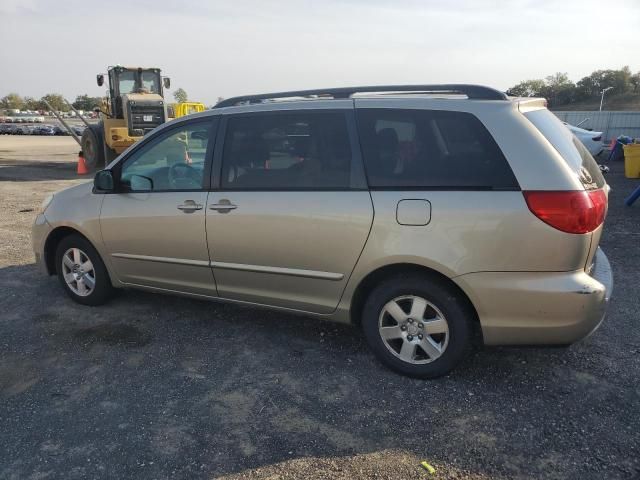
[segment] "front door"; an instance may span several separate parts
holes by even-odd
[[[220,297],[320,313],[330,313],[335,309],[368,236],[373,217],[372,203],[348,127],[352,102],[339,102],[346,107],[338,110],[242,114],[229,116],[226,125],[223,150],[216,153],[216,163],[222,163],[219,187],[210,194],[206,213],[208,244]]]
[[[105,195],[100,218],[102,235],[113,267],[120,281],[129,284],[206,295],[216,295],[215,282],[210,268],[205,229],[205,209],[207,202],[210,159],[216,122],[209,119],[186,122],[161,132],[134,151],[113,169],[118,182],[118,193]]]

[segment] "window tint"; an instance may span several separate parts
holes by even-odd
[[[359,109],[357,115],[359,133],[370,187],[393,188],[454,188],[509,189],[518,188],[517,182],[505,158],[490,134],[478,119],[469,113],[440,111],[383,109]]]
[[[576,174],[586,189],[599,188],[604,186],[605,180],[596,162],[591,154],[575,135],[550,111],[546,109],[541,109],[525,113],[525,117],[537,128],[561,155],[565,161]]]
[[[159,93],[159,75],[155,72],[149,71],[151,72],[141,72],[141,82],[143,87],[150,93]]]
[[[222,187],[232,189],[294,189],[317,188],[349,188],[352,153],[344,114],[340,112],[302,112],[292,113],[263,114],[231,117],[228,122],[225,138],[223,158]]]
[[[131,71],[125,71],[121,72],[118,78],[119,84],[119,92],[121,95],[126,94],[132,92],[135,86],[135,72]]]
[[[132,154],[125,162],[122,168],[120,182],[127,190],[134,191],[179,190],[201,189],[203,185],[205,156],[209,139],[211,122],[200,122],[191,124],[165,132],[159,137]]]

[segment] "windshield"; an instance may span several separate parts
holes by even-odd
[[[135,78],[136,74],[132,71],[124,71],[119,74],[118,79],[118,83],[119,91],[120,95],[131,93],[134,91],[135,85]]]
[[[156,72],[150,71],[143,71],[141,74],[141,79],[142,87],[150,93],[159,93],[159,76]]]
[[[160,88],[160,74],[156,71],[151,70],[141,71],[139,75],[137,70],[122,70],[117,73],[118,89],[120,95],[139,92],[141,88],[144,93],[158,94],[161,92]]]

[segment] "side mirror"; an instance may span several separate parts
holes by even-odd
[[[110,192],[114,191],[114,180],[112,172],[109,170],[102,170],[97,172],[94,178],[94,190],[101,192]]]
[[[97,85],[101,87],[104,83],[104,75],[102,74],[98,74],[96,78],[97,78]]]
[[[166,89],[169,89],[171,84],[170,78],[168,77],[163,77],[163,84]]]

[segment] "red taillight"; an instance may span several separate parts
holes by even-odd
[[[527,191],[523,192],[527,204],[532,213],[544,222],[557,229],[567,233],[582,234],[591,232],[603,223],[607,208],[607,198],[603,189],[588,191]]]

